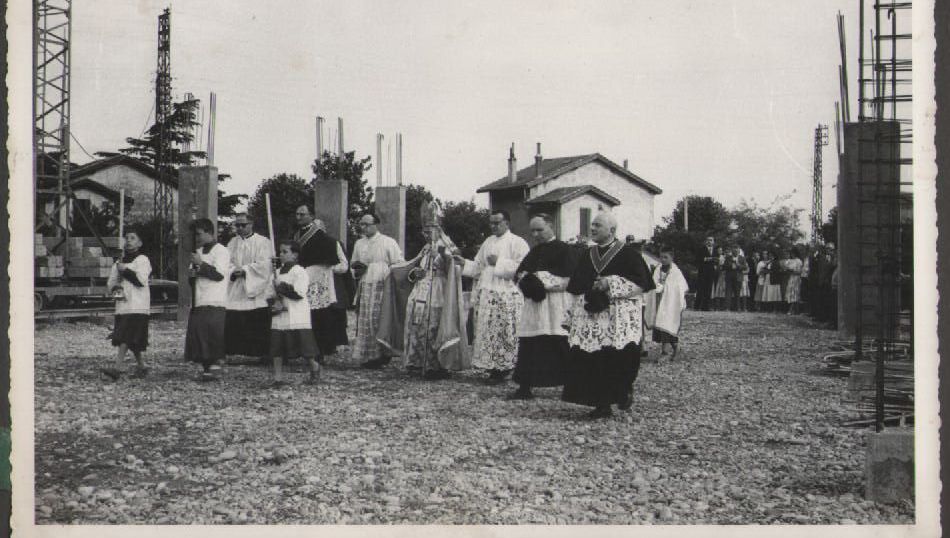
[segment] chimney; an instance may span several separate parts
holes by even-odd
[[[537,145],[537,149],[535,159],[535,166],[536,178],[542,178],[542,161],[543,161],[541,153],[541,145],[540,141]]]
[[[628,170],[628,159],[624,159],[623,164],[623,168],[626,170]]]
[[[514,147],[514,143],[512,143],[510,148],[510,152],[508,162],[508,174],[509,182],[514,184],[517,180],[517,161],[515,156]]]

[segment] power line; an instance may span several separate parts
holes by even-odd
[[[70,130],[70,136],[76,143],[85,154],[89,157],[94,160],[96,160],[96,158],[87,151],[75,135],[73,130],[71,128]]]
[[[147,131],[149,126],[149,122],[155,109],[155,104],[153,101],[141,133],[140,138],[144,136]]]

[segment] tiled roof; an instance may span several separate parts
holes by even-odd
[[[537,171],[534,163],[518,171],[516,181],[511,183],[507,175],[479,188],[477,193],[518,188],[532,187],[536,185],[555,178],[591,162],[597,161],[606,166],[619,175],[653,194],[660,194],[662,190],[598,153],[577,156],[542,159],[541,166],[541,177],[537,177]]]
[[[560,204],[567,202],[584,194],[590,193],[604,200],[613,205],[620,205],[620,200],[606,193],[600,189],[592,185],[579,185],[581,186],[562,187],[553,190],[526,201],[525,204],[557,203]]]
[[[111,156],[93,161],[71,169],[70,172],[71,183],[109,167],[124,165],[134,169],[155,180],[156,176],[154,168],[138,159],[125,155],[120,154]],[[177,189],[178,185],[177,177],[169,177],[165,180],[168,184]]]

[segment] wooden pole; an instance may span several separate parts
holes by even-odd
[[[124,188],[120,188],[119,195],[120,193],[119,210],[118,235],[118,244],[120,249],[124,251]]]
[[[272,215],[270,198],[269,193],[265,193],[265,200],[267,217],[267,221],[268,229],[272,251],[272,256],[276,256],[276,246],[274,234],[274,230],[272,220]]]

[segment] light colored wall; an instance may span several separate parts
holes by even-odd
[[[575,238],[580,232],[580,216],[581,208],[587,208],[591,210],[591,222],[601,207],[605,209],[610,209],[609,204],[589,194],[585,194],[562,205],[560,209],[560,231],[561,235],[560,239],[567,240]]]
[[[654,195],[615,173],[601,163],[593,162],[532,188],[529,199],[560,187],[586,185],[592,185],[620,200],[621,204],[613,209],[618,219],[618,237],[633,233],[638,241],[652,238],[654,225]],[[562,206],[562,220],[561,229],[563,238],[575,237],[579,229],[578,208],[571,209],[571,204],[585,198],[581,197]]]
[[[107,201],[105,197],[97,193],[84,189],[77,189],[73,191],[77,199],[81,199],[90,200],[90,204],[94,207],[102,207],[103,203]]]
[[[139,222],[149,219],[152,214],[154,191],[154,179],[126,165],[117,165],[105,168],[87,176],[90,179],[115,190],[125,189],[126,196],[130,196],[134,201],[132,206],[126,208],[127,222]],[[172,189],[172,207],[177,209],[177,191]]]

